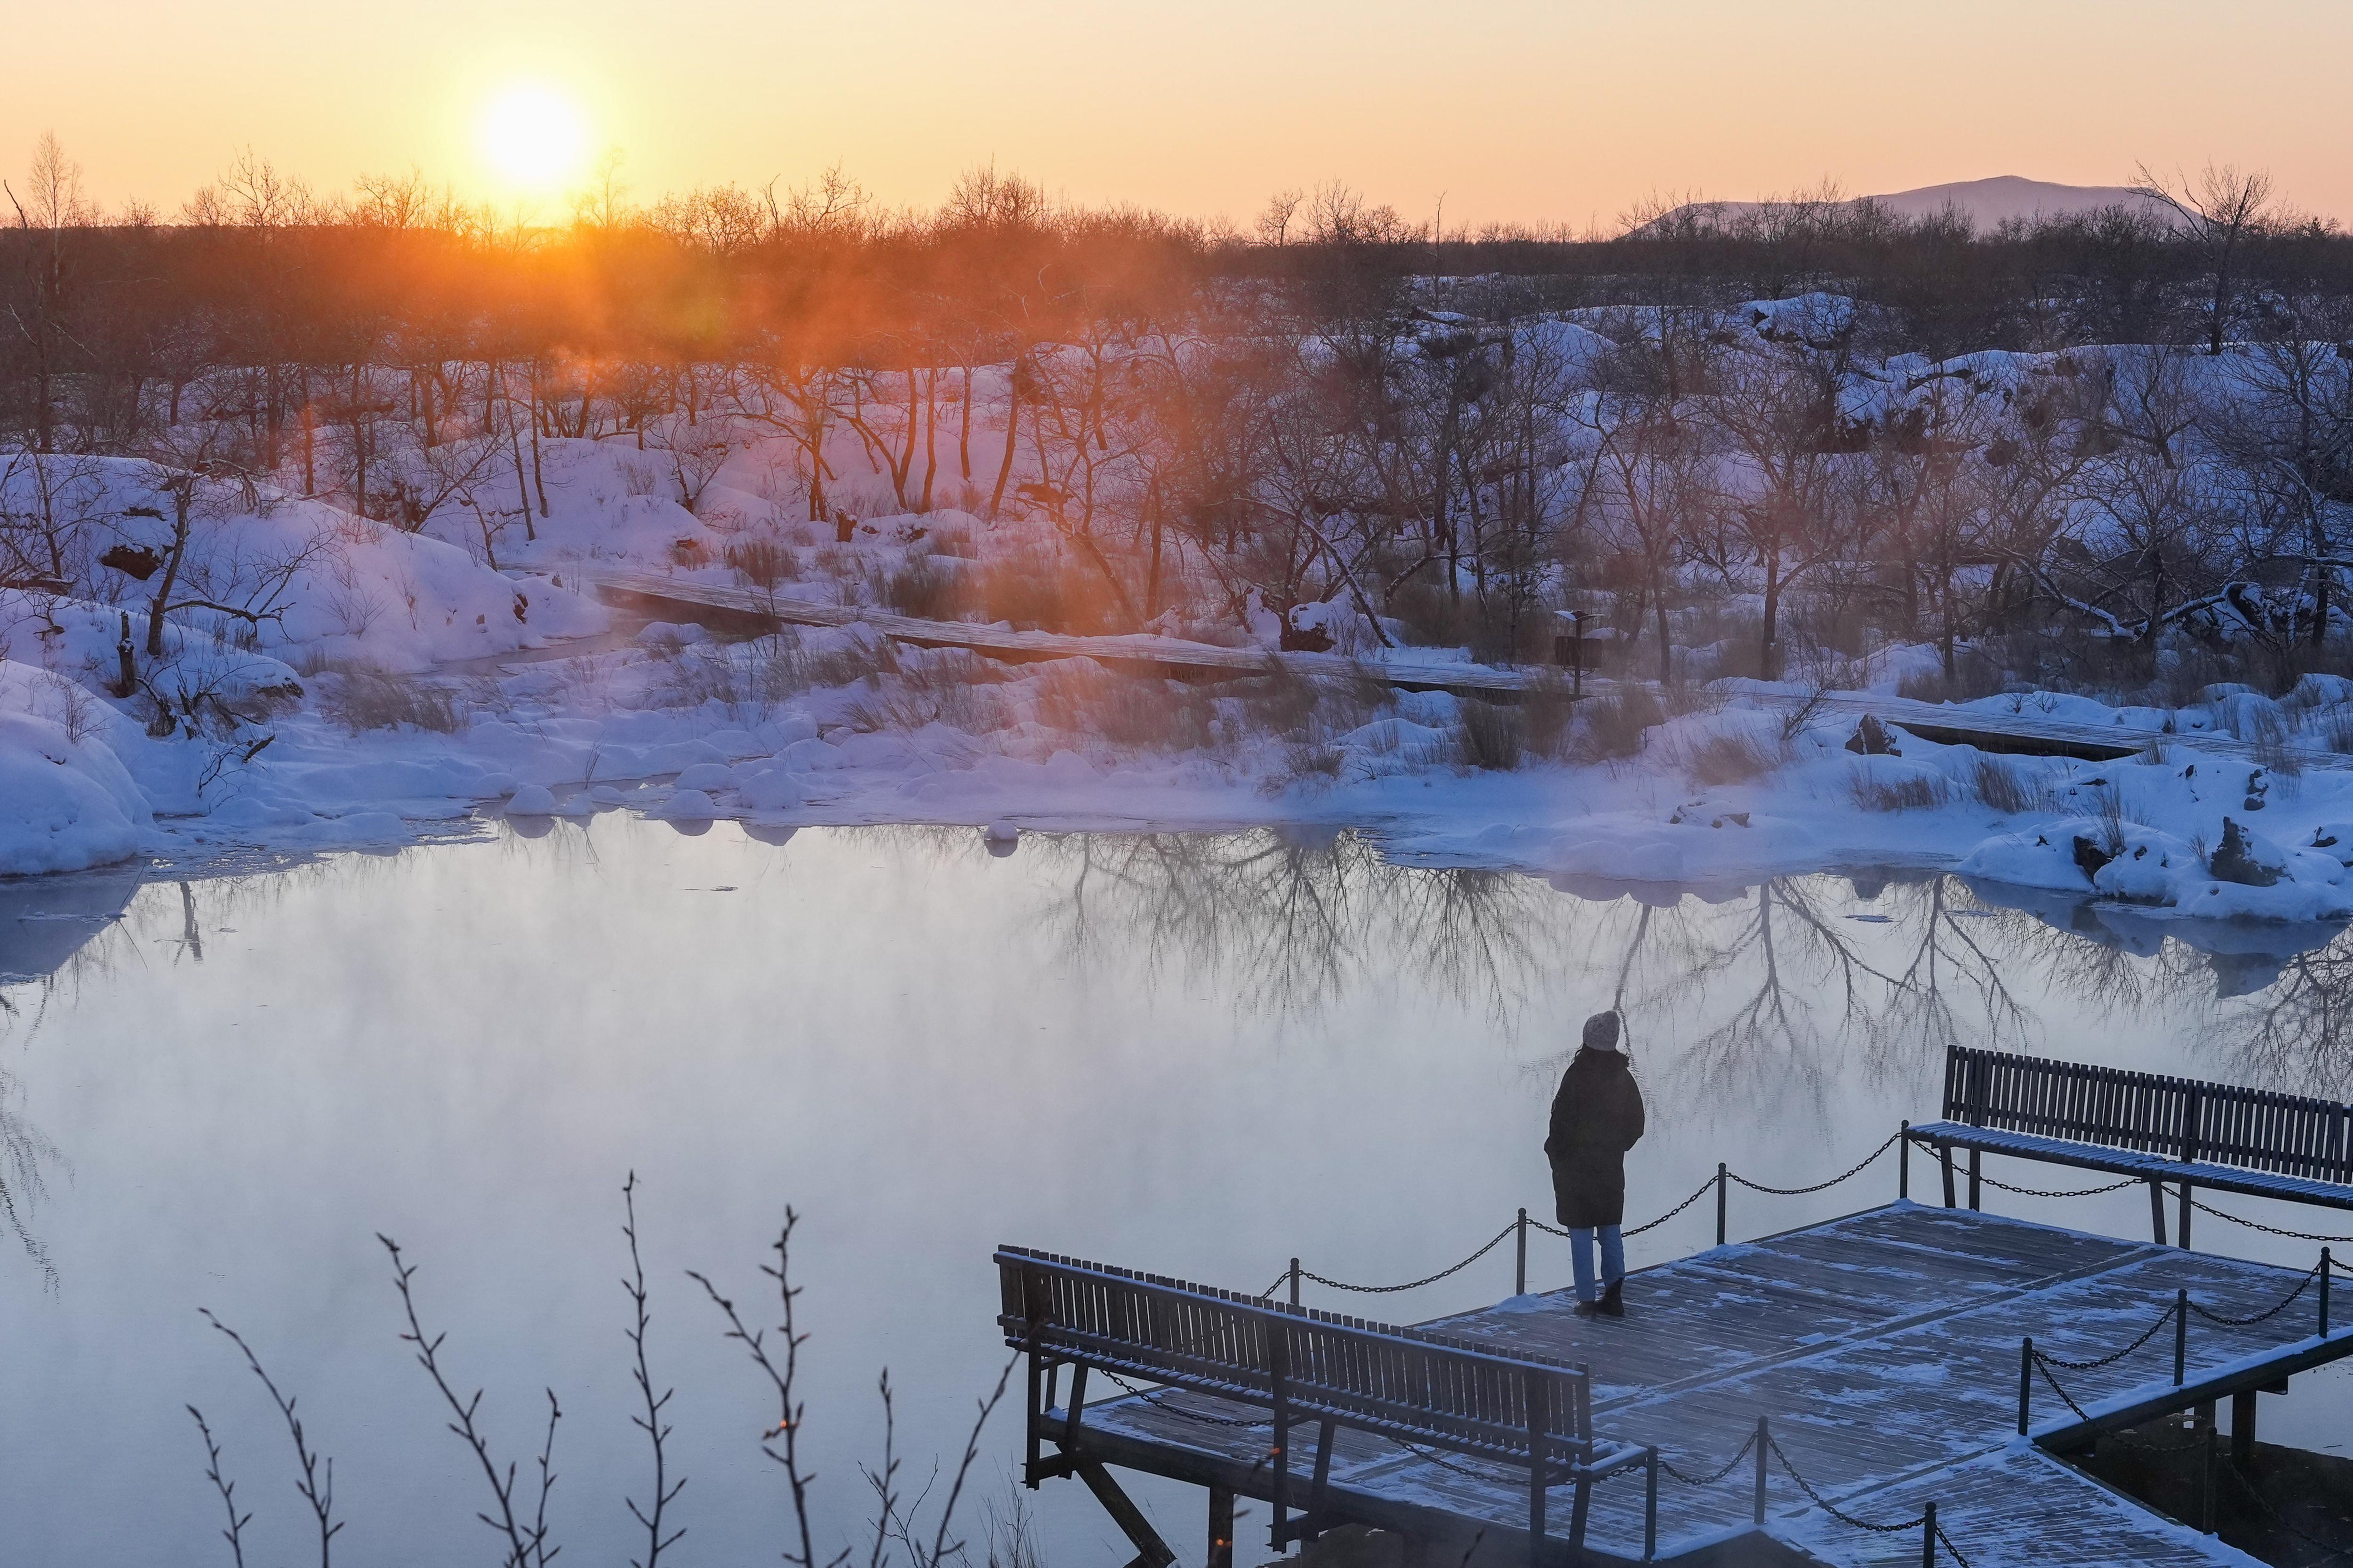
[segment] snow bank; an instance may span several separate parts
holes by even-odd
[[[147,798],[108,742],[137,739],[135,731],[125,737],[121,717],[88,690],[52,673],[10,660],[0,660],[0,876],[80,870],[128,859],[147,846],[153,827]]]

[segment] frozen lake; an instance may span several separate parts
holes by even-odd
[[[587,826],[182,883],[134,872],[0,885],[0,1175],[13,1204],[0,1242],[0,1534],[10,1564],[165,1565],[228,1559],[189,1403],[205,1410],[249,1525],[248,1562],[305,1562],[317,1547],[283,1425],[204,1307],[246,1334],[333,1461],[339,1563],[497,1563],[502,1548],[472,1516],[489,1493],[405,1344],[380,1230],[400,1241],[460,1392],[480,1386],[494,1451],[531,1469],[551,1387],[562,1400],[550,1537],[579,1568],[644,1555],[623,1497],[649,1498],[645,1439],[632,1428],[621,1184],[638,1173],[656,1384],[670,1386],[679,1565],[776,1562],[790,1519],[781,1477],[756,1448],[776,1405],[686,1268],[775,1321],[760,1267],[791,1203],[820,1559],[871,1528],[860,1466],[880,1455],[876,1375],[889,1366],[908,1492],[955,1455],[999,1366],[991,1246],[1013,1241],[1254,1291],[1298,1255],[1326,1276],[1388,1283],[1454,1262],[1526,1205],[1549,1219],[1544,1111],[1583,1016],[1622,997],[1652,1130],[1629,1162],[1629,1221],[1663,1212],[1725,1161],[1771,1185],[1814,1182],[1861,1158],[1906,1118],[1933,1119],[1947,1037],[2342,1097],[2353,1083],[2353,942],[2332,930],[2205,931],[2051,903],[2005,908],[1955,880],[1817,877],[1699,892],[1566,886],[1496,872],[1391,865],[1356,837],[1032,837],[997,858],[967,829],[806,830],[781,844],[607,816]],[[1048,1563],[1063,1568],[1131,1555],[1082,1487],[1059,1482],[1024,1499]],[[1509,1294],[1509,1244],[1446,1282],[1393,1298],[1308,1291],[1309,1303],[1409,1321]],[[2353,1447],[2353,1384],[2340,1369],[2265,1405],[2268,1439]],[[1893,1197],[1893,1153],[1849,1184],[1806,1199],[1733,1194],[1734,1237],[1774,1231]],[[980,1547],[1014,1505],[1018,1386],[987,1436],[958,1531]],[[2133,1237],[2147,1232],[2143,1194],[2059,1203],[1988,1194],[1989,1208]],[[1184,1561],[1199,1562],[1198,1493],[1138,1489]],[[1712,1203],[1629,1244],[1636,1266],[1705,1246]],[[2200,1217],[2200,1245],[2302,1264],[2312,1250]],[[1536,1237],[1534,1284],[1566,1282],[1565,1245]],[[2335,1215],[2262,1216],[2323,1231]]]

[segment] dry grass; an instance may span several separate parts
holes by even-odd
[[[1647,731],[1664,722],[1666,717],[1647,687],[1629,683],[1617,697],[1589,700],[1579,705],[1582,721],[1569,742],[1569,754],[1577,761],[1589,763],[1631,758],[1641,751]]]
[[[354,734],[370,730],[409,728],[440,733],[452,733],[466,723],[454,690],[443,684],[377,669],[349,668],[322,682],[322,707],[328,718]]]
[[[724,563],[744,584],[770,593],[782,583],[798,580],[802,574],[797,554],[792,548],[772,539],[749,539],[728,544],[723,552]]]
[[[1992,756],[1978,757],[1969,783],[1979,799],[1990,808],[2009,816],[2034,809],[2042,800],[2042,793],[2030,787],[2013,765]]]
[[[1514,707],[1467,699],[1460,703],[1461,720],[1455,740],[1462,763],[1484,771],[1511,771],[1519,768],[1525,757],[1523,718]]]
[[[1573,732],[1578,700],[1574,697],[1571,681],[1560,670],[1546,669],[1534,673],[1524,691],[1520,706],[1524,746],[1530,753],[1546,759],[1561,756]]]
[[[1209,745],[1213,700],[1198,689],[1180,682],[1120,675],[1087,659],[1052,662],[1041,671],[1038,684],[1040,721],[1075,735],[1099,736],[1115,744],[1176,751],[1198,749]]]
[[[896,567],[871,570],[868,576],[869,596],[902,614],[918,618],[945,621],[958,619],[969,606],[971,595],[960,568],[945,565],[929,554],[912,554]]]
[[[1774,772],[1788,762],[1790,755],[1786,744],[1775,744],[1745,730],[1709,734],[1690,748],[1683,762],[1686,773],[1694,784],[1708,786],[1743,783]]]
[[[1892,778],[1882,777],[1874,769],[1859,772],[1851,782],[1852,796],[1860,809],[1880,813],[1934,808],[1945,805],[1950,797],[1950,786],[1938,777],[1908,772]]]

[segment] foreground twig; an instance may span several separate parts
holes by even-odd
[[[224,1504],[228,1522],[222,1533],[230,1545],[236,1568],[244,1568],[241,1541],[242,1529],[252,1519],[249,1511],[240,1517],[234,1501],[234,1482],[226,1480],[221,1470],[221,1451],[199,1409],[192,1404],[186,1407],[197,1426],[207,1451],[208,1464],[206,1478],[216,1488]]]
[[[645,1404],[644,1415],[632,1415],[632,1423],[648,1434],[653,1456],[653,1487],[650,1511],[642,1510],[633,1499],[624,1498],[629,1511],[648,1531],[649,1547],[643,1562],[631,1558],[631,1568],[655,1568],[661,1552],[687,1531],[681,1526],[665,1538],[662,1526],[664,1510],[684,1487],[685,1477],[667,1484],[665,1445],[671,1429],[661,1415],[674,1391],[667,1388],[657,1397],[652,1389],[646,1351],[649,1293],[641,1261],[634,1212],[635,1176],[631,1171],[624,1185],[626,1235],[633,1273],[622,1282],[633,1304],[634,1321],[628,1332],[636,1357],[632,1374]]]
[[[437,1355],[447,1333],[427,1336],[420,1323],[410,1281],[417,1268],[404,1263],[398,1245],[380,1232],[377,1238],[387,1249],[395,1267],[395,1282],[409,1325],[402,1339],[417,1346],[417,1359],[454,1415],[448,1428],[463,1439],[480,1462],[498,1506],[498,1518],[480,1510],[476,1517],[506,1537],[509,1551],[503,1568],[543,1568],[560,1550],[546,1547],[545,1503],[554,1478],[549,1468],[555,1425],[562,1415],[552,1389],[547,1392],[550,1412],[546,1443],[540,1457],[541,1484],[536,1520],[525,1527],[516,1510],[516,1467],[511,1461],[502,1476],[474,1418],[483,1394],[480,1388],[461,1401],[447,1379]]]
[[[792,1500],[801,1548],[799,1553],[786,1552],[784,1560],[803,1568],[818,1568],[808,1507],[808,1489],[816,1477],[801,1469],[797,1443],[804,1408],[795,1398],[798,1349],[809,1336],[796,1330],[795,1301],[800,1291],[789,1283],[789,1243],[799,1216],[788,1206],[777,1239],[771,1245],[778,1258],[775,1267],[764,1265],[761,1271],[776,1280],[779,1293],[784,1363],[780,1369],[765,1347],[765,1331],[749,1331],[732,1300],[722,1296],[706,1276],[692,1270],[687,1271],[727,1318],[730,1326],[726,1337],[744,1343],[753,1361],[769,1380],[779,1399],[779,1422],[762,1435],[762,1450],[785,1469]],[[847,1546],[827,1562],[826,1568],[837,1568],[850,1556]],[[775,1443],[781,1436],[781,1452]]]
[[[203,1317],[237,1346],[280,1410],[291,1436],[301,1474],[296,1489],[311,1507],[318,1524],[321,1568],[330,1568],[332,1540],[343,1525],[332,1520],[332,1463],[310,1447],[301,1421],[296,1415],[296,1398],[282,1394],[249,1346],[237,1332],[220,1321],[208,1309],[198,1309]]]

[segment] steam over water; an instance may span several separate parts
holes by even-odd
[[[1859,1159],[1906,1118],[1933,1119],[1948,1038],[2330,1095],[2353,1093],[2353,945],[2333,930],[2191,931],[2073,907],[2003,908],[1954,879],[1805,879],[1703,891],[1568,887],[1485,870],[1389,865],[1360,837],[1033,837],[997,858],[969,830],[809,830],[783,844],[607,816],[582,829],[179,884],[134,873],[0,885],[0,1531],[10,1563],[158,1565],[227,1560],[189,1403],[212,1424],[259,1563],[305,1561],[316,1546],[282,1424],[203,1306],[247,1335],[334,1464],[339,1563],[495,1561],[503,1548],[472,1516],[489,1495],[405,1344],[379,1230],[399,1240],[460,1394],[480,1384],[494,1451],[531,1470],[551,1386],[562,1400],[551,1536],[581,1568],[643,1554],[622,1498],[648,1499],[644,1439],[631,1428],[620,1184],[638,1173],[657,1386],[671,1385],[680,1565],[775,1562],[790,1517],[780,1476],[756,1449],[776,1405],[685,1269],[703,1270],[756,1321],[775,1321],[766,1247],[791,1203],[821,1556],[861,1536],[881,1431],[874,1380],[889,1365],[909,1494],[954,1457],[1000,1365],[990,1247],[1011,1241],[1256,1291],[1297,1255],[1321,1274],[1375,1283],[1418,1277],[1465,1255],[1525,1205],[1548,1218],[1542,1121],[1582,1016],[1621,1001],[1652,1130],[1630,1160],[1629,1220],[1662,1213],[1726,1162],[1770,1185],[1813,1182]],[[1051,1565],[1130,1555],[1082,1488],[1057,1482],[1025,1499]],[[1848,1184],[1809,1199],[1733,1195],[1734,1237],[1781,1229],[1894,1196],[1893,1152]],[[1015,1503],[1018,1386],[988,1431],[960,1522],[976,1550]],[[1308,1296],[1310,1302],[1415,1320],[1509,1293],[1509,1247],[1441,1284],[1396,1298]],[[2265,1408],[2267,1439],[2346,1449],[2347,1379],[2322,1373]],[[1989,1207],[2125,1236],[2146,1235],[2146,1198],[2134,1192],[2059,1205],[1989,1193]],[[1146,1484],[1138,1490],[1185,1561],[1200,1555],[1199,1494]],[[1629,1245],[1637,1267],[1709,1244],[1712,1203]],[[2200,1217],[2200,1245],[2302,1263],[2312,1250]],[[1538,1237],[1534,1284],[1565,1284],[1566,1252]],[[2260,1215],[2321,1230],[2328,1215]]]

